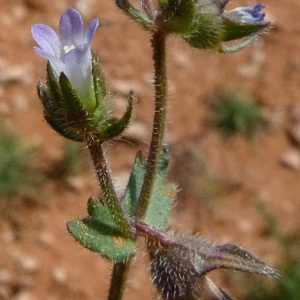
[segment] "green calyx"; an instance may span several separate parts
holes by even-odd
[[[193,0],[170,0],[168,1],[164,0],[160,0],[159,3],[161,12],[156,21],[156,24],[158,24],[158,27],[163,27],[166,32],[170,33],[183,34],[187,34],[191,31],[191,27],[193,23],[193,19],[195,14],[195,4]]]
[[[222,19],[221,17],[210,14],[199,14],[197,20],[193,22],[192,29],[190,34],[183,37],[186,42],[193,47],[200,49],[211,49],[220,52],[230,52],[237,51],[247,46],[253,42],[255,38],[255,35],[260,33],[268,28],[270,24],[268,22],[264,23],[256,23],[248,24],[238,23],[225,19],[227,20]],[[235,46],[231,48],[224,48],[221,43],[224,42],[241,39],[243,38],[247,38],[247,41]]]
[[[191,46],[200,49],[210,49],[217,50],[221,49],[221,40],[223,29],[221,19],[216,15],[212,13],[203,13],[199,12],[195,18],[192,26],[191,31],[188,35],[183,36],[184,40]]]
[[[169,33],[173,33],[178,34],[193,47],[204,49],[220,49],[219,43],[220,44],[222,29],[222,22],[220,18],[220,8],[217,3],[207,0],[200,0],[196,1],[192,0],[161,0],[159,1],[161,13],[158,19],[158,27],[164,26],[163,29]]]
[[[262,23],[254,23],[250,24],[237,23],[227,19],[224,19],[222,27],[223,25],[222,41],[229,41],[239,39],[246,37],[249,37],[262,31],[268,28],[270,24],[268,22]]]
[[[243,41],[237,44],[230,47],[222,47],[219,52],[227,53],[234,52],[238,51],[248,46],[254,42],[256,38],[256,35],[266,30],[270,27],[270,22],[258,23],[251,23],[247,24],[241,23],[237,23],[227,19],[223,20],[223,26],[222,41],[227,42],[225,41],[230,41],[234,40],[243,39]]]
[[[50,63],[48,63],[47,70],[47,84],[38,83],[38,94],[43,106],[44,116],[49,125],[56,131],[63,136],[69,139],[82,142],[89,136],[93,136],[96,139],[102,142],[112,139],[122,134],[130,122],[133,108],[133,103],[135,98],[132,92],[129,96],[129,101],[124,115],[119,119],[112,116],[110,111],[106,88],[106,83],[102,72],[95,55],[93,58],[93,67],[92,71],[94,91],[96,102],[95,108],[88,109],[64,73],[61,73],[59,77],[54,73]]]

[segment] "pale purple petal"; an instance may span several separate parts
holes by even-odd
[[[84,38],[84,29],[82,17],[78,11],[72,8],[67,9],[62,15],[60,19],[60,25],[59,25],[62,42],[63,44],[68,45],[79,45],[83,43],[85,43]]]
[[[95,19],[91,20],[87,27],[86,32],[86,42],[89,43],[91,42],[93,36],[99,25],[99,19]]]
[[[61,55],[61,43],[59,38],[54,30],[50,27],[44,24],[36,24],[32,26],[32,33],[33,37],[42,50],[46,53],[49,53],[50,55],[59,56]]]
[[[92,57],[91,56],[91,52],[88,44],[79,47],[77,47],[66,54],[64,59],[67,69],[70,73],[69,72],[70,77],[77,81],[77,79],[81,80],[86,77],[90,74],[92,69],[91,62]]]
[[[42,57],[48,59],[48,60],[54,58],[52,57],[57,57],[48,51],[44,51],[43,49],[36,46],[35,46],[33,47],[36,53]]]
[[[91,75],[92,69],[91,60],[92,58],[90,49],[89,44],[85,44],[85,45],[77,47],[73,50],[67,53],[65,57],[65,64],[66,68],[65,70],[66,74],[70,81],[73,86],[75,87],[79,94],[86,95],[86,96],[92,92],[93,79]]]
[[[49,60],[52,67],[56,74],[58,75],[62,72],[65,72],[65,65],[61,60],[61,59],[57,57],[46,52],[40,48],[36,47],[34,47],[35,52],[42,57],[47,59],[48,60]]]
[[[265,5],[263,4],[258,3],[258,4],[251,6],[239,7],[235,9],[229,11],[225,11],[223,12],[223,16],[235,22],[240,23],[246,23],[250,24],[255,23],[261,23],[265,22],[264,20],[265,14],[260,11],[265,8]]]

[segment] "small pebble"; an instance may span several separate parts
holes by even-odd
[[[30,74],[29,70],[27,66],[19,66],[21,65],[15,66],[10,66],[5,64],[5,66],[2,65],[0,71],[0,84],[7,84],[17,82],[26,83],[30,82],[32,78],[27,74]]]
[[[76,0],[74,6],[76,9],[80,11],[82,15],[86,18],[89,17],[92,11],[92,5],[94,4],[95,0]]]
[[[44,246],[51,247],[49,246],[53,245],[54,241],[53,240],[53,236],[48,232],[41,232],[38,237],[38,242]]]
[[[1,284],[5,284],[11,282],[12,278],[12,275],[9,270],[5,269],[0,269],[0,282]]]
[[[37,259],[24,253],[20,252],[17,249],[15,252],[14,250],[11,254],[14,260],[18,263],[21,268],[25,273],[30,274],[37,272],[40,266],[39,267],[39,263]]]
[[[11,300],[37,300],[37,298],[31,293],[33,292],[28,291],[24,290],[26,291],[22,291],[15,295]]]
[[[68,272],[66,268],[59,266],[61,267],[55,267],[52,272],[52,278],[53,278],[55,282],[59,283],[63,283],[66,282],[66,281],[68,277]]]
[[[296,171],[300,170],[300,151],[296,149],[293,149],[289,150],[285,153],[283,155],[281,159],[281,163],[285,166],[291,169]]]

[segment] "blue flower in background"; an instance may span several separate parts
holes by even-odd
[[[252,6],[239,7],[235,9],[229,11],[225,11],[223,12],[223,16],[228,19],[237,23],[249,23],[247,24],[256,23],[261,23],[265,22],[264,20],[265,14],[260,11],[265,8],[265,5],[260,3]]]
[[[93,88],[92,65],[92,54],[90,44],[93,36],[99,24],[99,19],[94,19],[89,23],[85,32],[81,14],[73,8],[70,8],[61,15],[59,26],[60,38],[52,28],[44,24],[36,24],[32,26],[32,34],[39,47],[34,47],[36,53],[45,58],[48,59],[53,69],[58,76],[63,72],[67,77],[76,91],[87,107],[91,109],[94,108],[96,102]]]

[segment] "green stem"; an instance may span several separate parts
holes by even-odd
[[[91,137],[88,142],[88,147],[93,160],[96,172],[101,188],[103,192],[105,201],[115,221],[118,223],[119,227],[123,232],[124,237],[133,238],[133,234],[129,225],[125,217],[121,207],[120,202],[115,191],[108,166],[107,165],[106,159],[101,143]],[[125,263],[118,262],[113,264],[114,265],[110,287],[109,291],[108,300],[121,300],[123,296],[126,281],[131,262],[131,258]]]
[[[110,175],[110,171],[107,165],[106,158],[101,143],[91,137],[87,144],[92,157],[97,176],[104,196],[104,200],[111,213],[114,220],[118,223],[119,227],[122,231],[124,237],[133,238],[133,234],[126,218],[125,217],[121,207],[120,202],[115,191],[112,180]]]
[[[144,219],[154,187],[155,179],[158,166],[158,161],[162,151],[166,120],[167,100],[167,79],[166,56],[165,50],[166,44],[166,35],[162,32],[158,31],[153,33],[151,43],[153,50],[154,71],[155,99],[155,107],[153,127],[152,138],[147,161],[147,166],[144,180],[139,202],[137,214],[137,219]]]
[[[119,262],[114,264],[111,283],[109,291],[108,300],[121,300],[123,296],[125,288],[125,285],[129,270],[131,262],[131,259],[124,263]]]

